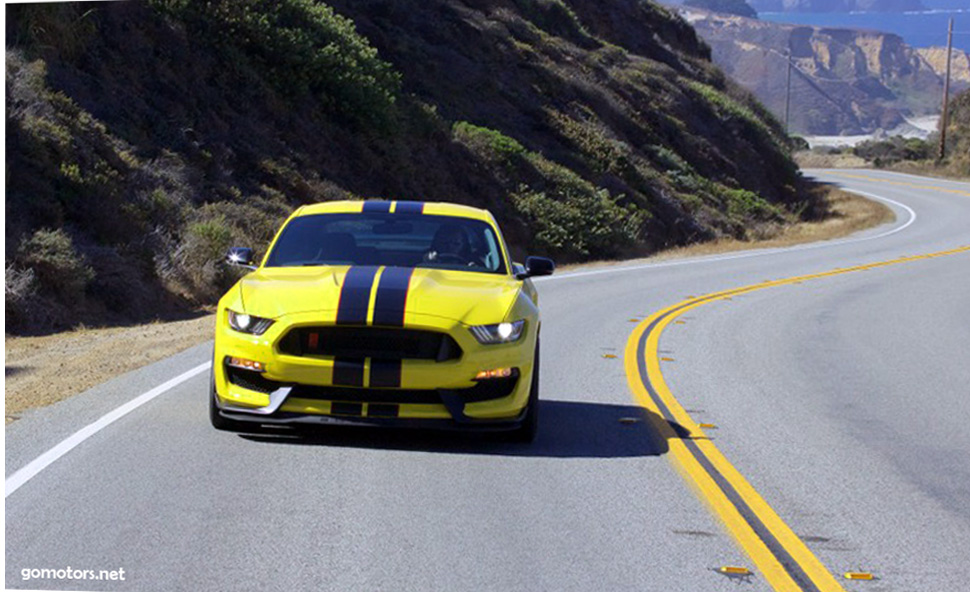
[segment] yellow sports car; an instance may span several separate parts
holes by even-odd
[[[253,269],[224,295],[218,306],[210,400],[210,420],[216,429],[241,430],[260,424],[349,424],[413,426],[512,431],[515,438],[531,442],[537,427],[540,323],[537,294],[530,277],[553,273],[554,263],[543,257],[528,257],[524,266],[510,262],[508,250],[492,214],[484,210],[455,204],[373,200],[330,202],[300,207],[284,224],[257,267],[251,249],[234,247],[227,254],[227,262]]]

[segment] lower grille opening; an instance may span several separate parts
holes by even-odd
[[[442,404],[439,389],[381,389],[302,385],[293,385],[290,397],[307,399],[396,405],[401,404]],[[447,389],[446,392],[459,395],[467,403],[479,402],[501,398],[511,395],[520,377],[516,370],[511,377],[479,381],[474,387],[458,389]],[[230,383],[245,389],[267,394],[271,393],[288,384],[266,379],[261,373],[225,366]]]
[[[331,415],[350,416],[358,417],[362,416],[363,410],[363,405],[360,403],[333,402],[331,406]]]
[[[273,392],[284,385],[281,383],[264,378],[262,374],[258,372],[236,368],[225,365],[224,367],[230,383],[245,389],[268,394]]]
[[[440,404],[441,400],[436,390],[402,389],[378,389],[298,385],[293,388],[290,397],[295,398],[322,400],[385,403]]]
[[[368,405],[368,411],[367,413],[368,417],[389,417],[391,418],[398,417],[399,409],[398,405],[382,404],[372,404],[374,403]]]
[[[463,400],[467,403],[484,401],[501,398],[511,395],[514,390],[519,378],[518,370],[516,368],[512,376],[505,378],[485,380],[478,382],[475,387],[464,389],[460,389],[451,391],[461,395]]]

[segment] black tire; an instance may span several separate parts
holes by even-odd
[[[214,380],[214,374],[210,371],[209,415],[210,421],[214,428],[221,431],[229,431],[233,432],[240,431],[244,431],[245,423],[228,419],[220,415],[218,407],[216,403],[216,394]]]
[[[535,439],[538,428],[539,402],[539,342],[537,337],[534,359],[534,363],[529,397],[526,414],[520,426],[510,434],[510,440],[515,442],[524,443],[532,443]]]

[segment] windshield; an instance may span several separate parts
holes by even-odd
[[[324,214],[303,216],[292,219],[283,230],[267,260],[266,267],[329,265],[358,265],[437,268],[503,274],[507,271],[498,238],[489,224],[478,220],[448,216],[390,213],[355,213],[351,214]]]

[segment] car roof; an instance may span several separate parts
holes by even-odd
[[[406,208],[411,212],[432,215],[452,216],[475,219],[494,224],[494,218],[487,210],[459,204],[442,202],[397,201],[375,200],[368,200],[364,201],[336,201],[324,202],[303,206],[294,213],[293,217],[327,213],[362,213],[365,204],[390,204],[389,211],[393,213]],[[421,207],[415,212],[417,206]]]

